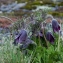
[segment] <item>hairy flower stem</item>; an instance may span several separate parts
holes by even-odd
[[[41,47],[41,42],[40,37],[39,35],[39,44]]]
[[[59,32],[58,43],[58,53],[60,50],[60,30]],[[61,22],[60,24],[60,29],[61,27]]]
[[[48,49],[48,44],[47,40],[45,36],[45,35],[44,31],[45,33],[44,29],[45,31],[44,27],[42,30],[44,37],[46,44],[46,45]]]
[[[57,50],[59,53],[60,49],[60,34],[59,32],[58,42],[58,46]]]

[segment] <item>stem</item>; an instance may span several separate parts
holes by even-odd
[[[39,35],[39,46],[41,46],[41,42],[40,37]]]
[[[44,51],[44,63],[46,63],[45,54],[45,48]]]
[[[58,43],[58,51],[60,51],[60,30],[59,32]],[[60,23],[60,29],[61,27],[61,21]]]
[[[43,24],[42,22],[42,30],[44,37],[46,44],[46,45],[48,49],[48,44],[47,40],[45,36],[45,32],[44,34],[45,30],[45,27],[44,29]]]
[[[58,43],[58,51],[60,51],[60,34],[59,32]]]

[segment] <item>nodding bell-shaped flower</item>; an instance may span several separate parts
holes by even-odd
[[[54,32],[59,32],[60,28],[60,26],[58,22],[56,21],[58,20],[53,19],[52,22],[52,27]]]
[[[54,38],[54,37],[51,32],[46,32],[46,38],[49,42],[53,44],[55,39]]]
[[[20,32],[16,37],[13,43],[13,44],[18,45],[16,44],[20,43],[24,42],[27,38],[27,34],[26,30],[22,29],[24,30],[21,30]]]
[[[17,43],[21,44],[20,49],[26,49],[30,44],[35,45],[34,41],[33,41],[29,38],[28,38],[26,30],[23,29],[23,31],[22,29],[15,39],[13,43],[15,45],[19,44]]]

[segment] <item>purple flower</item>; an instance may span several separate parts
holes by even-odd
[[[54,42],[54,38],[51,32],[47,32],[46,35],[46,39],[53,44]]]
[[[41,38],[42,36],[43,38],[43,32],[40,30],[36,35],[36,36]]]
[[[35,44],[30,38],[28,38],[26,30],[21,30],[20,32],[15,39],[13,43],[15,45],[19,44],[17,43],[21,44],[20,49],[26,49],[30,44],[34,45],[32,44],[36,45]]]
[[[58,24],[57,20],[53,19],[55,20],[52,20],[52,27],[54,32],[59,32],[60,28],[59,23]]]
[[[15,46],[16,44],[24,42],[27,38],[27,34],[26,30],[21,30],[20,32],[16,37],[14,41]]]

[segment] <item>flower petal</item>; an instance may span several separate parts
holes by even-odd
[[[60,28],[59,23],[58,24],[57,20],[53,19],[55,20],[52,20],[52,27],[54,32],[59,32]]]
[[[24,42],[26,40],[27,36],[27,32],[24,30],[22,30],[20,34],[19,41],[19,43]]]
[[[46,34],[46,38],[49,42],[53,43],[54,42],[54,38],[52,34],[50,33],[52,32],[47,32]]]
[[[20,32],[15,39],[13,44],[16,44],[21,43],[25,41],[26,41],[27,35],[27,34],[26,30],[21,30]]]

